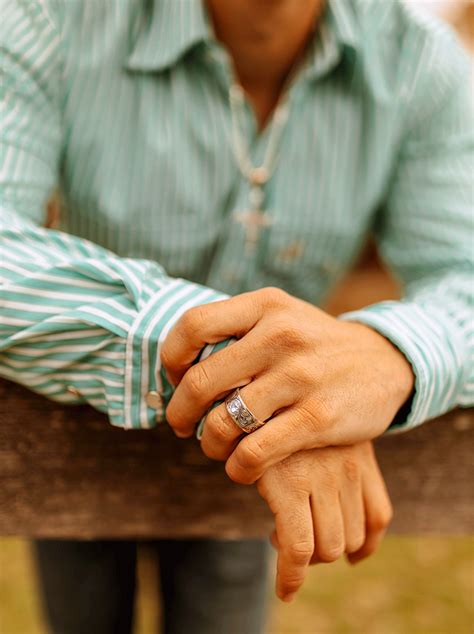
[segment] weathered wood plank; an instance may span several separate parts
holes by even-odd
[[[235,485],[228,480],[221,465],[207,460],[200,451],[197,441],[178,441],[166,426],[150,431],[125,431],[111,427],[105,418],[88,407],[75,408],[58,406],[14,384],[0,380],[0,534],[59,538],[197,536],[232,537],[267,534],[271,525],[269,513],[253,488]],[[397,532],[432,532],[465,533],[473,530],[472,495],[472,449],[474,413],[464,411],[451,414],[407,435],[383,439],[378,442],[378,454],[395,505],[395,518],[391,529]]]

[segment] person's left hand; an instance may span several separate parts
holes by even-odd
[[[345,447],[332,447],[299,452],[269,468],[257,484],[258,491],[268,504],[275,517],[275,531],[271,539],[278,552],[276,588],[277,596],[286,601],[290,601],[303,583],[309,565],[319,563],[331,563],[346,553],[349,563],[355,563],[373,554],[380,543],[392,516],[391,503],[370,442],[365,442],[357,445]]]
[[[278,289],[265,288],[225,300],[192,308],[180,318],[168,335],[162,347],[161,358],[170,380],[177,387],[166,409],[166,417],[176,434],[183,437],[192,435],[195,426],[212,404],[240,386],[241,396],[248,408],[257,418],[268,421],[264,426],[245,437],[229,415],[224,402],[208,413],[201,442],[203,451],[208,457],[227,461],[226,471],[233,480],[246,484],[254,483],[271,466],[300,450],[333,445],[351,444],[376,437],[385,431],[413,389],[414,375],[409,362],[386,338],[365,325],[337,320],[321,310]],[[192,364],[205,344],[220,341],[235,336],[237,341],[197,363]]]

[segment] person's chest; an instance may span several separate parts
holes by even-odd
[[[249,255],[245,253],[245,229],[235,216],[249,208],[249,185],[238,169],[232,145],[232,125],[228,94],[230,78],[218,61],[203,54],[191,54],[187,59],[162,72],[133,73],[120,65],[121,51],[111,46],[103,50],[71,56],[68,69],[68,95],[65,111],[65,140],[62,186],[67,203],[66,230],[98,242],[123,256],[151,258],[160,262],[170,274],[200,281],[231,293],[274,284],[316,302],[353,260],[368,232],[382,199],[392,165],[395,129],[389,112],[380,112],[345,72],[336,70],[318,80],[299,79],[291,92],[288,120],[279,142],[273,173],[265,189],[265,209],[272,222],[260,230],[256,251]],[[263,160],[269,139],[268,129],[257,137],[251,111],[247,109],[244,130],[250,149],[250,158],[256,166]]]

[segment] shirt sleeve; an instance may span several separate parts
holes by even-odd
[[[159,348],[171,326],[187,308],[226,297],[210,289],[184,280],[169,278],[160,265],[152,261],[121,258],[93,243],[58,231],[42,228],[45,203],[56,182],[62,141],[60,93],[62,68],[61,42],[57,19],[50,3],[16,0],[3,6],[0,35],[3,46],[0,53],[2,114],[0,129],[0,376],[25,385],[36,392],[61,403],[88,403],[108,415],[111,423],[125,428],[150,427],[163,418],[163,413],[147,406],[146,396],[150,390],[170,394],[160,366]]]
[[[422,70],[421,94],[413,99],[408,128],[404,135],[398,162],[385,205],[380,215],[376,233],[382,256],[400,279],[404,288],[404,300],[383,302],[343,315],[343,319],[361,322],[375,329],[392,341],[405,355],[412,365],[416,379],[414,395],[406,415],[397,417],[389,432],[408,429],[458,406],[472,406],[474,393],[473,359],[474,343],[472,307],[473,275],[473,202],[474,148],[474,118],[471,64],[451,39],[448,47],[428,48],[420,61],[431,60]]]

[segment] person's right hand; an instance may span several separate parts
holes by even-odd
[[[260,288],[231,298],[194,307],[184,313],[169,332],[161,348],[161,359],[170,381],[176,388],[166,408],[166,419],[179,437],[187,437],[193,434],[196,424],[207,414],[201,441],[202,450],[209,458],[226,461],[226,472],[233,481],[243,484],[252,484],[262,477],[266,470],[296,452],[316,448],[351,445],[375,438],[386,431],[402,407],[413,395],[415,376],[411,364],[402,352],[376,330],[363,324],[337,319],[313,305],[276,288]],[[209,411],[213,404],[233,393],[238,387],[242,400],[256,418],[266,424],[246,436],[232,419],[224,402]],[[202,359],[198,355],[206,345],[222,341],[231,337],[237,338],[235,342]]]
[[[278,597],[287,602],[291,601],[302,584],[310,564],[335,561],[346,552],[349,563],[355,563],[372,554],[377,548],[392,517],[391,503],[370,441],[351,446],[307,450],[296,453],[279,463],[269,468],[257,483],[258,491],[268,504],[275,517],[275,530],[272,536],[272,542],[278,552],[276,591]]]

